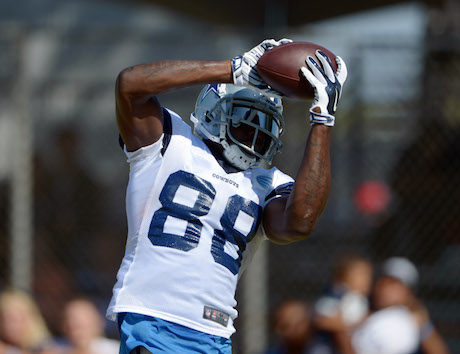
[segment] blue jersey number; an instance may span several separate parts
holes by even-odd
[[[215,261],[228,269],[235,275],[237,274],[242,260],[242,254],[246,248],[246,244],[255,233],[259,223],[258,217],[261,211],[261,207],[253,201],[244,198],[238,195],[235,195],[229,198],[225,211],[220,220],[222,228],[222,230],[216,230],[213,237],[211,253]],[[224,252],[225,241],[230,242],[238,247],[238,258],[236,259]],[[236,227],[237,220],[239,217],[247,220],[249,217],[249,223],[253,220],[251,229],[239,231]]]
[[[216,194],[214,187],[208,182],[190,173],[183,171],[178,171],[169,176],[159,196],[162,207],[154,213],[149,230],[149,238],[153,245],[174,248],[183,251],[188,251],[198,246],[203,225],[199,218],[208,214]],[[215,231],[212,241],[211,252],[215,261],[228,269],[232,274],[237,275],[242,259],[242,255],[250,238],[254,235],[260,221],[261,208],[257,203],[237,195],[230,197],[220,221],[222,229]],[[226,242],[236,245],[238,257],[235,259],[225,252],[224,247]]]
[[[198,217],[208,214],[211,205],[215,196],[215,190],[211,184],[204,180],[184,171],[179,171],[170,175],[164,186],[159,198],[162,207],[154,213],[149,230],[149,238],[154,245],[159,246],[172,247],[184,251],[188,251],[197,247],[201,233],[202,224]],[[176,224],[183,225],[186,223],[185,232],[183,236],[176,234],[164,232],[164,227],[167,220],[172,225]],[[187,195],[194,194],[196,197],[193,205],[183,205],[178,198],[183,197],[185,201]]]

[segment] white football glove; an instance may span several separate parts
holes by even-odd
[[[343,85],[347,77],[347,68],[345,62],[338,56],[336,57],[337,67],[337,72],[334,72],[331,61],[327,55],[318,49],[315,53],[321,64],[321,66],[311,55],[306,59],[306,63],[310,67],[311,71],[304,67],[301,68],[301,72],[310,83],[314,89],[315,94],[313,103],[310,109],[310,124],[323,124],[329,126],[334,126],[335,120],[334,115],[336,111],[338,102],[341,95]]]
[[[249,51],[240,56],[233,58],[231,62],[233,75],[233,83],[236,85],[249,87],[257,91],[270,96],[282,96],[282,94],[274,90],[261,79],[256,69],[256,65],[258,61],[266,51],[267,51],[282,44],[293,42],[289,39],[282,39],[278,41],[272,39],[265,40]]]

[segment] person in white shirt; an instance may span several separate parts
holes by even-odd
[[[120,343],[118,340],[106,338],[104,334],[105,324],[104,318],[92,301],[83,297],[77,297],[67,302],[63,310],[62,317],[62,338],[56,341],[54,345],[49,346],[43,354],[118,354]]]
[[[358,329],[353,333],[352,340],[354,351],[358,354],[445,354],[449,352],[448,348],[430,320],[425,305],[415,296],[415,290],[418,283],[419,275],[415,265],[407,259],[402,257],[393,257],[388,259],[383,263],[381,273],[374,286],[372,300],[374,311]]]

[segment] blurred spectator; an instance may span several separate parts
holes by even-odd
[[[39,246],[36,241],[36,253],[41,252],[40,257],[35,257],[34,268],[34,295],[50,331],[55,334],[59,332],[61,325],[61,320],[62,316],[60,311],[55,311],[64,307],[67,300],[75,294],[74,278],[70,272],[54,257],[53,253],[46,249]]]
[[[407,259],[398,257],[393,257],[384,262],[382,269],[382,273],[374,285],[372,300],[374,311],[355,332],[352,337],[352,343],[354,350],[357,354],[393,354],[408,353],[443,354],[448,353],[447,347],[429,319],[428,312],[420,300],[415,297],[415,290],[418,280],[418,272],[414,265]]]
[[[46,345],[50,338],[50,334],[38,308],[34,300],[26,293],[22,291],[10,289],[11,290],[5,290],[0,293],[0,353],[26,353],[39,350]]]
[[[42,354],[119,354],[119,341],[106,338],[104,335],[105,322],[104,318],[91,300],[82,297],[71,300],[66,304],[63,312],[62,329],[63,338],[55,342],[57,343]]]
[[[308,352],[308,344],[311,337],[310,314],[309,308],[307,304],[300,300],[288,300],[280,305],[277,309],[274,320],[274,332],[280,344],[269,350],[266,354],[303,354]]]
[[[333,275],[332,283],[324,295],[319,298],[314,305],[313,312],[313,326],[315,330],[315,334],[313,342],[311,346],[310,353],[319,353],[323,354],[340,353],[350,351],[349,339],[346,338],[351,330],[356,326],[367,316],[369,309],[369,305],[368,298],[372,284],[373,269],[370,261],[363,257],[355,254],[343,254],[336,263]]]
[[[82,297],[71,300],[66,304],[63,312],[62,329],[63,339],[56,341],[56,344],[42,354],[119,354],[119,341],[104,337],[105,320],[92,301]]]
[[[109,208],[104,208],[106,194],[106,190],[88,167],[83,152],[84,145],[76,125],[67,125],[57,128],[48,143],[46,153],[34,155],[34,255],[35,259],[34,280],[34,293],[49,327],[55,334],[60,328],[60,319],[55,309],[64,306],[66,300],[75,293],[84,293],[93,296],[107,296],[106,289],[110,288],[110,283],[105,286],[99,270],[95,265],[101,257],[100,240],[108,238],[104,230]]]

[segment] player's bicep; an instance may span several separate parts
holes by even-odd
[[[268,238],[273,242],[280,244],[286,244],[306,239],[310,233],[311,227],[307,230],[296,227],[296,222],[292,222],[295,218],[292,209],[292,205],[289,201],[294,184],[292,181],[275,188],[267,197],[268,202],[264,210],[263,221],[264,229]]]
[[[147,146],[157,141],[161,136],[163,132],[163,114],[161,105],[156,97],[138,98],[127,97],[119,93],[117,95],[116,110],[117,122],[120,134],[128,151],[134,151],[144,146]]]
[[[288,197],[286,195],[270,200],[264,209],[263,216],[263,226],[266,234],[269,240],[275,243],[284,244],[292,242],[286,237],[286,220],[285,215],[286,205]]]

